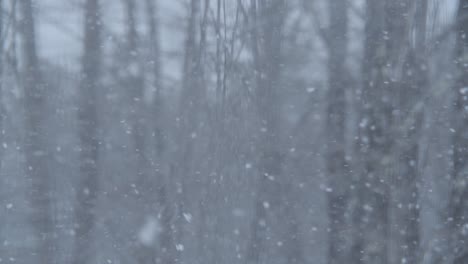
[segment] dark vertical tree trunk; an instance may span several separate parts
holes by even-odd
[[[415,36],[414,43],[408,43],[408,49],[402,69],[402,76],[399,84],[398,101],[396,105],[398,110],[396,126],[398,131],[397,141],[398,168],[396,172],[392,197],[395,205],[392,212],[394,221],[392,225],[396,227],[394,234],[396,249],[394,257],[396,263],[403,261],[407,263],[418,263],[420,255],[420,225],[419,186],[421,170],[420,145],[425,100],[424,91],[428,89],[428,66],[426,60],[427,55],[426,50],[426,21],[428,5],[427,0],[420,0],[414,3],[408,2],[400,4],[404,9],[399,11],[404,14],[409,14],[412,3],[416,9],[413,27],[407,22],[406,35],[413,31]]]
[[[216,60],[215,64],[216,78],[216,88],[217,100],[220,101],[219,98],[220,99],[222,91],[222,78],[221,73],[222,67],[221,46],[221,40],[222,42],[221,35],[221,0],[217,0],[216,9],[216,22],[215,26],[216,40]]]
[[[180,148],[183,160],[181,171],[182,176],[188,173],[190,166],[190,162],[193,146],[192,140],[190,140],[191,136],[196,136],[195,134],[196,122],[195,118],[197,113],[200,99],[200,71],[201,71],[199,63],[201,54],[200,53],[201,47],[197,43],[197,26],[200,22],[199,18],[200,12],[200,0],[191,0],[190,13],[188,21],[184,51],[183,79],[183,83],[180,106],[180,115],[181,141]]]
[[[389,227],[388,218],[389,202],[386,169],[389,165],[389,139],[390,105],[389,98],[385,97],[385,89],[388,89],[387,80],[385,74],[387,59],[385,31],[386,2],[368,0],[367,4],[367,17],[365,26],[364,55],[362,68],[363,76],[363,84],[360,96],[360,118],[358,123],[359,131],[359,139],[358,143],[360,167],[358,171],[360,175],[356,180],[356,188],[355,193],[358,199],[355,211],[354,222],[357,232],[354,237],[353,252],[353,263],[388,263],[388,233]]]
[[[283,162],[280,150],[280,114],[281,104],[278,94],[281,83],[281,71],[283,32],[286,4],[284,0],[273,0],[261,1],[251,0],[251,48],[253,55],[255,86],[255,97],[260,121],[258,143],[257,150],[259,154],[257,181],[254,214],[251,225],[251,234],[248,242],[247,255],[247,263],[264,263],[269,262],[266,258],[268,251],[268,234],[275,231],[270,221],[276,217],[273,212],[279,212],[281,204],[281,198],[285,193],[281,185],[281,178]],[[290,251],[285,253],[291,257]]]
[[[24,71],[22,77],[25,98],[26,132],[25,152],[26,162],[26,172],[31,183],[30,198],[33,213],[31,217],[33,228],[35,229],[36,249],[33,254],[37,256],[37,263],[53,263],[53,224],[51,216],[51,205],[50,174],[48,168],[48,152],[45,143],[45,129],[44,118],[45,90],[46,86],[41,77],[40,68],[37,53],[35,30],[35,24],[32,1],[30,0],[20,1],[21,21],[20,19]]]
[[[329,42],[328,82],[326,130],[327,140],[326,167],[330,190],[327,194],[329,226],[329,233],[328,263],[333,264],[344,263],[348,260],[347,255],[348,251],[347,246],[348,224],[346,218],[348,205],[349,187],[349,174],[345,156],[345,120],[346,104],[345,93],[347,86],[346,76],[348,75],[345,67],[347,52],[347,0],[334,0],[329,2],[330,29]]]
[[[392,1],[367,1],[368,17],[366,23],[366,36],[364,49],[362,102],[361,117],[359,121],[360,137],[360,152],[363,164],[362,176],[358,190],[362,209],[357,210],[360,233],[356,235],[355,251],[362,247],[363,256],[353,258],[357,263],[361,258],[364,263],[384,263],[395,262],[416,263],[419,250],[419,214],[417,181],[419,172],[418,167],[419,146],[418,139],[422,124],[421,90],[427,83],[425,62],[421,59],[423,55],[412,48],[410,41],[411,26],[409,22],[411,4],[406,0]],[[416,49],[424,50],[425,40],[421,36],[425,29],[425,20],[426,12],[417,6],[421,24],[415,28],[417,39]],[[394,229],[390,232],[390,220]],[[390,248],[390,241],[394,242]]]
[[[160,220],[162,229],[159,240],[160,243],[156,258],[156,263],[169,264],[176,262],[176,255],[175,244],[172,221],[173,213],[173,207],[170,202],[170,198],[167,192],[168,185],[168,181],[163,169],[164,147],[163,141],[164,141],[162,124],[163,110],[163,102],[161,96],[161,89],[163,88],[161,70],[161,56],[160,47],[158,10],[158,1],[154,0],[146,0],[146,8],[148,23],[150,46],[150,52],[152,75],[153,95],[153,100],[150,113],[152,117],[150,123],[151,135],[153,144],[151,145],[154,149],[152,156],[152,166],[157,182],[157,203],[160,209]]]
[[[75,210],[76,219],[75,242],[75,247],[73,263],[78,264],[85,264],[92,263],[96,249],[95,249],[93,233],[96,221],[95,208],[97,200],[99,187],[99,151],[97,98],[98,90],[100,86],[99,82],[101,70],[101,41],[100,37],[101,25],[99,4],[98,0],[86,0],[85,5],[84,52],[82,59],[82,70],[81,83],[78,91],[79,95],[78,124],[80,145],[79,162],[80,176]]]
[[[3,46],[4,40],[3,36],[4,16],[4,9],[3,0],[0,0],[0,142],[3,142],[3,122],[5,114],[3,106],[3,87],[4,79],[3,75],[4,57],[3,52],[4,54]],[[4,219],[0,219],[0,241],[4,241],[4,225],[5,227]],[[3,178],[3,147],[0,151],[0,174]],[[0,199],[4,200],[4,195],[3,180],[0,180]],[[0,249],[0,255],[3,255],[5,251],[2,249]]]
[[[265,252],[265,240],[267,224],[266,223],[266,209],[262,203],[265,195],[261,188],[266,188],[262,185],[266,182],[262,174],[266,172],[260,163],[257,191],[256,194],[255,210],[251,226],[250,237],[247,254],[247,263],[258,264],[265,262],[261,258]],[[259,52],[260,29],[259,24],[257,0],[251,0],[250,18],[251,20],[250,26],[252,31],[251,34],[251,40],[255,77],[256,89],[260,90],[263,85],[261,77],[264,73],[264,70],[261,65],[261,60]],[[266,173],[265,177],[269,177]],[[260,158],[264,160],[264,157]],[[264,156],[263,152],[261,155]]]
[[[5,110],[3,106],[3,90],[4,78],[3,74],[4,60],[4,53],[3,44],[5,40],[4,35],[3,26],[4,28],[4,7],[3,0],[0,0],[0,133],[0,142],[3,142],[3,127],[5,112]],[[0,151],[0,174],[2,173],[1,168],[2,170],[3,150],[2,148]],[[0,233],[1,235],[1,230]]]
[[[147,120],[147,109],[143,98],[144,92],[142,68],[140,60],[140,56],[139,38],[136,26],[136,9],[137,5],[135,0],[124,0],[126,11],[127,30],[126,43],[126,58],[125,62],[130,66],[128,71],[126,72],[125,87],[128,96],[129,106],[129,123],[132,124],[132,133],[137,163],[137,174],[138,189],[144,189],[148,171],[148,164],[147,149],[145,148],[145,144],[147,137],[147,126],[146,128]],[[145,198],[146,192],[141,193],[141,197]],[[149,201],[140,201],[145,204]]]
[[[420,5],[420,1],[399,0],[387,2],[386,19],[388,36],[387,37],[387,65],[389,90],[392,94],[387,93],[383,96],[392,99],[390,146],[391,151],[390,156],[392,161],[391,190],[391,222],[392,230],[390,239],[392,243],[391,252],[391,263],[418,263],[419,245],[419,199],[418,182],[420,170],[419,155],[419,141],[422,124],[422,114],[424,102],[422,91],[427,84],[427,67],[424,60],[426,20],[426,11]],[[416,10],[416,17],[411,21],[411,10]],[[414,41],[410,35],[416,36]],[[428,5],[423,3],[426,9]]]
[[[156,165],[160,164],[164,149],[162,125],[163,101],[161,97],[161,91],[163,87],[161,68],[161,59],[160,40],[159,31],[160,25],[158,11],[159,13],[158,2],[157,0],[146,0],[146,10],[149,40],[149,45],[151,72],[150,77],[153,95],[153,99],[150,112],[152,115],[152,119],[151,126],[152,132],[151,134],[155,156],[152,162]]]
[[[206,23],[201,20],[201,0],[191,0],[190,2],[184,46],[184,57],[182,73],[182,87],[179,105],[177,155],[175,159],[178,164],[171,164],[171,168],[175,169],[175,179],[173,179],[174,186],[177,190],[177,194],[175,194],[176,206],[176,210],[174,224],[174,239],[176,244],[181,244],[183,240],[185,225],[184,215],[191,206],[187,197],[190,190],[186,188],[195,170],[194,157],[195,144],[199,131],[199,124],[201,109],[201,103],[204,91],[202,85],[204,70],[204,66],[202,63],[206,37],[204,35]],[[175,256],[176,262],[182,261],[180,251],[178,249]],[[198,204],[194,204],[194,208],[198,208]],[[204,243],[202,239],[200,243]]]
[[[143,68],[141,62],[141,55],[140,40],[137,29],[137,1],[133,0],[124,0],[127,30],[126,39],[126,46],[125,63],[131,65],[125,73],[124,82],[124,88],[126,92],[129,107],[128,122],[132,127],[131,133],[134,145],[135,156],[137,172],[136,187],[138,191],[135,195],[139,208],[140,220],[136,228],[146,225],[148,221],[154,221],[157,217],[157,203],[156,199],[157,195],[155,186],[163,182],[157,182],[154,177],[150,177],[150,160],[149,137],[148,133],[150,128],[148,107],[144,99],[144,83]],[[135,253],[138,262],[143,264],[152,263],[156,263],[156,246],[155,241],[137,241],[135,244]],[[150,25],[150,34],[154,35],[155,25]],[[149,7],[150,11],[154,12],[154,3],[149,2]],[[148,13],[149,17],[154,19],[154,14]]]
[[[451,233],[451,241],[450,248],[453,250],[452,263],[459,264],[468,262],[468,230],[467,226],[468,212],[468,137],[467,133],[468,129],[468,102],[467,98],[468,94],[468,10],[468,0],[459,0],[456,24],[456,38],[455,63],[458,72],[453,91],[455,98],[453,113],[453,129],[455,130],[452,137],[453,147],[453,162],[452,183],[448,211],[448,223]]]

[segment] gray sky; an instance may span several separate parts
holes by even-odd
[[[74,63],[79,57],[81,53],[82,45],[81,37],[83,28],[82,18],[83,14],[77,0],[40,0],[37,10],[38,34],[38,43],[40,51],[40,56],[45,58],[54,63],[64,64],[72,67],[79,64]],[[180,1],[168,0],[160,0],[159,3],[160,8],[159,12],[161,24],[160,30],[161,38],[161,47],[164,54],[170,54],[176,51],[182,50],[183,31],[171,26],[177,18],[183,16],[184,9]],[[121,1],[115,0],[107,0],[102,3],[104,18],[104,22],[107,29],[115,33],[121,33],[125,28],[123,25],[123,11],[121,8]],[[173,78],[177,78],[180,73],[180,67],[176,60],[166,57],[163,72],[166,77]],[[144,10],[140,8],[141,15],[137,18],[144,23]]]

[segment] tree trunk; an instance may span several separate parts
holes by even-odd
[[[385,39],[386,21],[386,1],[367,0],[367,17],[365,27],[364,54],[362,69],[363,75],[363,84],[360,99],[359,142],[359,161],[362,167],[358,170],[361,175],[355,179],[357,185],[355,192],[358,199],[354,214],[354,224],[358,232],[354,234],[353,249],[353,263],[388,263],[388,245],[389,223],[388,215],[389,205],[388,189],[386,172],[389,165],[389,146],[390,142],[389,123],[391,119],[391,105],[385,92],[388,88],[385,70],[387,59],[387,48]]]
[[[4,7],[3,0],[0,0],[0,133],[0,142],[3,142],[4,137],[2,136],[4,135],[3,131],[4,127],[5,109],[3,105],[3,90],[4,78],[3,74],[4,70],[4,53],[3,44],[5,40],[4,37],[4,27]],[[3,148],[0,148],[0,174],[2,173],[3,163]],[[0,241],[1,239],[1,235],[0,236]],[[0,233],[1,234],[1,230]]]
[[[85,4],[84,52],[82,60],[82,73],[79,94],[78,123],[80,146],[79,166],[80,172],[79,186],[77,189],[77,198],[75,210],[76,217],[75,244],[75,249],[73,263],[78,264],[85,264],[92,263],[95,253],[95,249],[93,233],[96,220],[95,209],[98,195],[99,185],[99,154],[98,123],[97,100],[101,63],[101,43],[100,36],[101,26],[99,4],[98,0],[87,0]]]
[[[21,21],[20,21],[22,40],[23,64],[24,66],[23,81],[25,101],[26,129],[25,155],[26,161],[26,172],[30,180],[31,185],[30,198],[32,209],[31,221],[35,230],[36,248],[34,253],[37,257],[37,263],[53,263],[53,243],[54,239],[53,235],[54,227],[51,215],[51,205],[50,174],[48,168],[48,151],[45,144],[45,136],[44,112],[45,90],[46,86],[42,79],[39,67],[37,52],[35,32],[35,22],[33,12],[33,6],[31,0],[20,1]]]
[[[167,264],[175,263],[177,259],[172,221],[173,213],[173,209],[167,193],[168,181],[163,168],[164,151],[162,121],[163,113],[163,102],[161,96],[162,83],[161,66],[161,58],[159,32],[158,5],[158,1],[154,0],[146,0],[147,22],[149,31],[151,67],[152,74],[153,98],[151,110],[152,117],[150,122],[151,135],[153,144],[151,146],[154,148],[151,160],[153,171],[156,175],[157,193],[157,203],[160,209],[160,223],[162,228],[159,240],[159,250],[157,250],[156,263]]]
[[[397,229],[393,232],[395,239],[395,263],[418,263],[420,259],[420,223],[419,186],[421,171],[420,146],[424,109],[424,90],[429,87],[426,47],[426,23],[428,4],[427,0],[421,0],[416,3],[415,23],[412,29],[416,36],[414,42],[408,49],[402,71],[402,79],[399,86],[397,109],[399,114],[395,126],[399,127],[397,150],[399,169],[396,173],[392,198],[395,205],[392,212],[395,223],[391,224]],[[406,2],[406,10],[400,10],[401,13],[409,14],[410,2]],[[407,25],[406,34],[410,35],[409,21]]]
[[[133,138],[137,173],[136,174],[136,187],[138,191],[135,195],[139,208],[140,220],[138,223],[137,230],[157,218],[157,203],[155,190],[157,185],[164,184],[161,182],[157,182],[155,178],[150,176],[150,160],[149,137],[148,133],[150,130],[148,106],[144,100],[144,83],[143,68],[141,62],[141,55],[140,40],[137,29],[137,19],[136,15],[137,5],[137,1],[133,0],[124,0],[127,30],[126,41],[126,52],[123,66],[130,65],[129,69],[125,73],[124,82],[124,86],[130,111],[127,116],[128,122],[132,126],[131,134]],[[134,251],[138,262],[143,264],[156,263],[156,242],[151,240],[149,241],[136,241]],[[155,12],[153,3],[149,2],[149,11]],[[150,31],[153,31],[155,26],[150,24]],[[155,15],[148,12],[150,19]]]
[[[427,67],[424,59],[426,22],[427,3],[420,1],[416,2],[405,0],[389,1],[387,5],[387,27],[388,37],[387,41],[388,53],[389,76],[388,80],[394,101],[392,105],[392,121],[391,125],[392,137],[391,145],[392,151],[393,171],[391,177],[391,217],[392,235],[390,239],[392,243],[391,253],[392,263],[417,263],[420,251],[419,202],[419,196],[418,183],[420,171],[419,149],[419,140],[422,127],[424,99],[422,92],[427,85]],[[416,15],[412,24],[410,20],[412,7],[416,7]],[[410,37],[413,32],[416,37],[413,41]]]
[[[455,64],[458,71],[453,91],[455,98],[453,113],[453,129],[455,130],[452,137],[453,147],[453,162],[452,183],[449,203],[448,208],[448,223],[451,233],[451,241],[450,246],[453,255],[451,258],[454,264],[468,263],[468,228],[466,222],[468,218],[468,189],[467,185],[468,179],[468,137],[467,133],[468,129],[468,102],[467,98],[468,90],[468,38],[466,37],[468,34],[468,0],[459,0],[456,29],[457,31],[455,57]]]
[[[172,247],[183,243],[185,227],[185,223],[184,214],[191,208],[198,208],[197,204],[189,203],[188,196],[189,189],[185,187],[192,183],[191,181],[193,172],[197,170],[194,160],[194,154],[196,139],[198,137],[199,129],[200,114],[202,110],[201,105],[203,98],[203,84],[204,66],[202,62],[206,39],[204,34],[206,27],[206,15],[202,22],[201,15],[201,0],[191,0],[190,2],[184,47],[184,52],[182,89],[180,97],[178,123],[177,148],[175,160],[179,165],[171,164],[175,176],[171,176],[174,186],[177,190],[174,196],[176,210],[174,220],[173,236],[175,243]],[[174,257],[176,262],[182,262],[180,246]],[[200,244],[205,242],[200,237]]]
[[[274,231],[271,220],[277,219],[281,206],[286,206],[281,202],[286,192],[281,184],[281,178],[283,163],[282,156],[280,152],[280,118],[281,102],[278,95],[281,79],[281,73],[283,30],[285,15],[286,2],[282,0],[273,0],[261,1],[251,0],[251,40],[254,67],[255,89],[255,97],[260,121],[258,145],[257,151],[259,155],[254,214],[251,225],[251,232],[247,247],[247,263],[266,263],[270,260],[266,258],[269,249],[268,240],[269,233]],[[301,256],[294,256],[289,244],[285,251],[285,257],[301,259]],[[287,223],[294,224],[294,219]],[[291,237],[286,237],[287,243]]]
[[[2,133],[0,133],[0,142],[3,142],[3,119],[5,114],[3,107],[3,81],[4,83],[3,76],[3,44],[4,40],[2,36],[3,36],[3,21],[4,15],[3,10],[3,0],[0,0],[0,130]],[[4,241],[4,225],[5,227],[4,221],[6,220],[0,219],[0,241]],[[3,178],[3,147],[0,150],[0,174]],[[0,180],[0,199],[3,200],[4,191],[3,187],[4,183],[3,180]],[[0,250],[0,254],[4,254],[4,250]]]
[[[327,116],[326,122],[327,140],[326,167],[330,190],[327,194],[328,203],[329,233],[328,263],[333,264],[344,263],[348,260],[347,255],[348,251],[347,244],[348,224],[346,219],[348,204],[349,188],[349,173],[345,158],[345,117],[346,107],[345,90],[347,86],[346,76],[348,75],[345,67],[347,48],[347,5],[346,0],[334,0],[329,3],[330,26],[328,73]]]

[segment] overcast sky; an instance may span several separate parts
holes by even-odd
[[[80,58],[82,47],[82,41],[81,39],[83,27],[82,19],[83,15],[82,9],[79,4],[82,1],[72,0],[42,0],[36,2],[38,3],[36,16],[38,24],[38,43],[40,51],[40,56],[53,63],[63,64],[73,67],[80,64],[74,63]],[[182,50],[183,31],[179,28],[174,28],[173,23],[181,17],[185,11],[180,1],[168,0],[160,0],[159,3],[160,8],[159,12],[161,24],[160,30],[161,38],[161,46],[163,53],[167,55]],[[120,33],[125,29],[123,22],[124,16],[121,3],[123,1],[115,0],[106,0],[102,2],[104,21],[106,30],[110,30],[114,33]],[[165,64],[163,68],[164,75],[171,78],[177,78],[180,71],[180,67],[176,60],[166,56],[164,60]],[[139,18],[141,22],[145,23],[142,5],[139,10],[140,14]],[[109,34],[104,34],[104,38],[109,37]]]

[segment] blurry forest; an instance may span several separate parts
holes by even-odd
[[[112,264],[306,264],[468,264],[468,0],[0,0],[0,263],[39,264]]]

